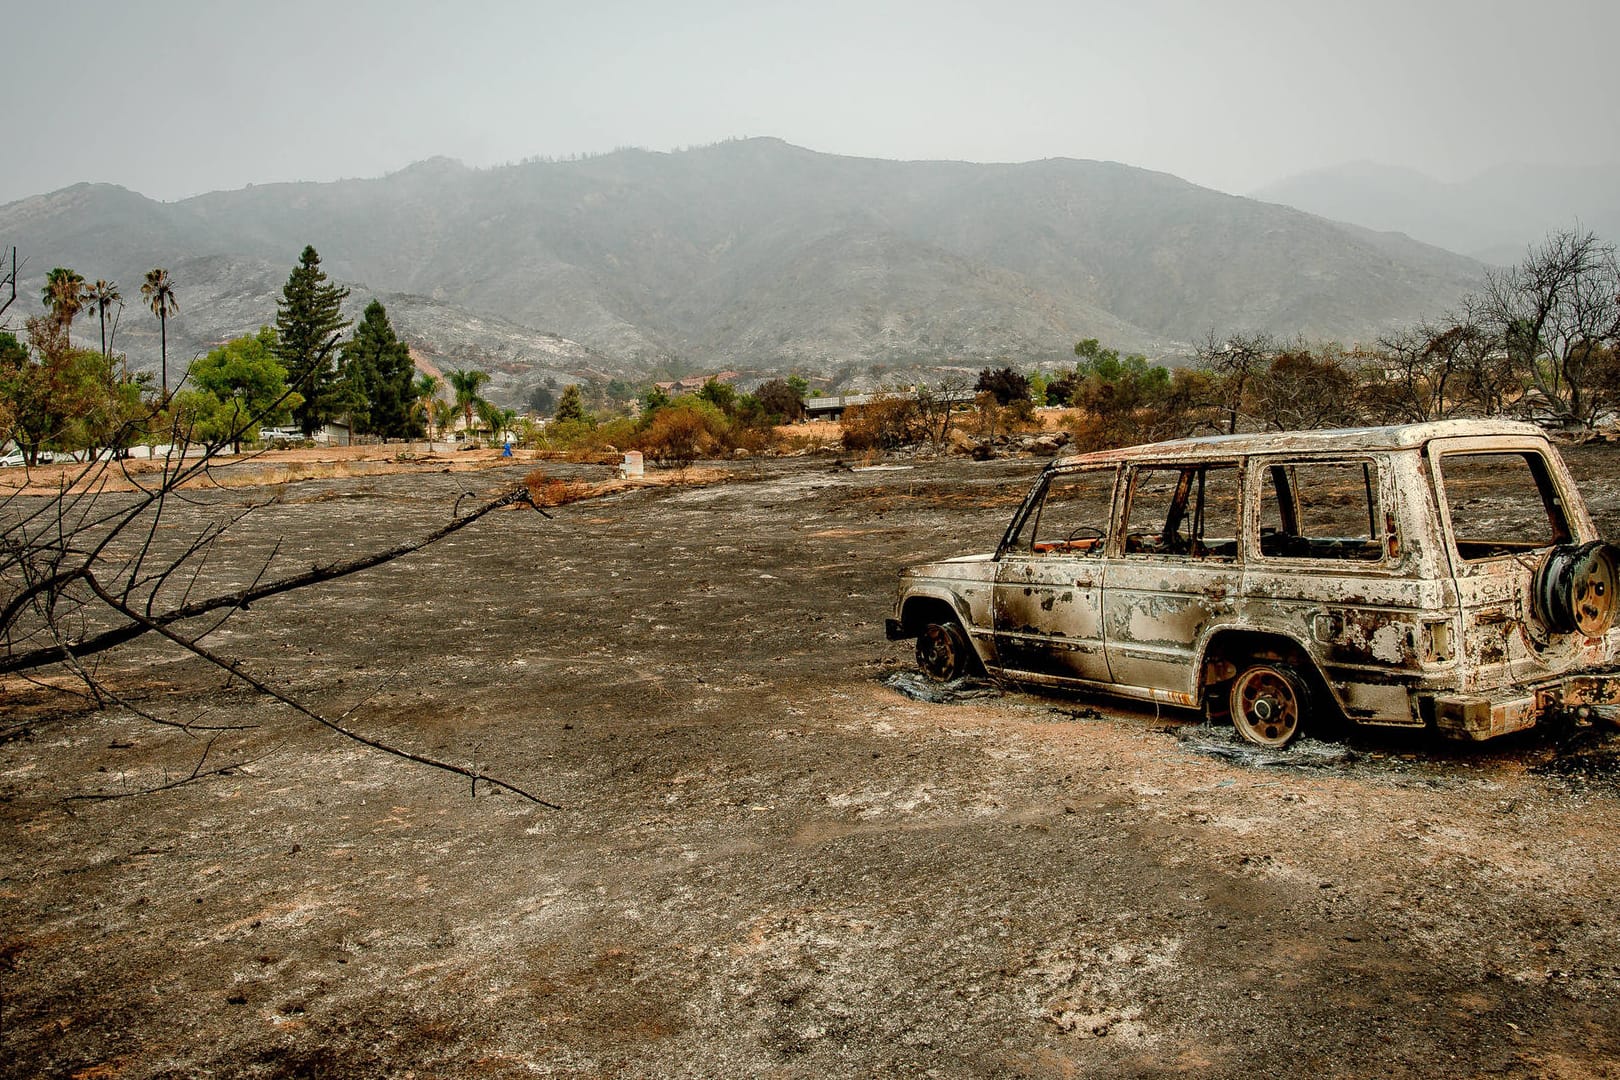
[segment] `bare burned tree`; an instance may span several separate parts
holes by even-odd
[[[220,540],[259,507],[253,505],[174,540],[176,511],[229,464],[220,460],[222,450],[261,420],[254,414],[212,442],[194,443],[176,421],[169,432],[172,448],[156,473],[137,472],[128,460],[94,460],[60,481],[49,496],[12,495],[0,502],[0,676],[25,679],[102,704],[115,702],[157,723],[178,723],[136,706],[99,670],[97,658],[141,638],[152,637],[205,662],[304,719],[367,747],[468,779],[475,795],[480,782],[552,808],[554,804],[477,768],[429,757],[363,734],[341,717],[327,716],[215,648],[209,640],[236,614],[267,598],[323,585],[417,552],[468,527],[504,506],[527,505],[542,513],[525,488],[511,489],[451,518],[422,536],[362,555],[288,572],[278,564],[275,550],[252,565],[230,567],[227,576],[240,584],[208,590],[205,582],[223,560]],[[204,770],[211,741],[186,782],[230,769],[230,765]],[[52,671],[71,675],[68,681],[44,678]],[[148,420],[166,415],[159,401]]]
[[[1495,415],[1501,412],[1508,386],[1496,377],[1500,358],[1493,339],[1476,323],[1467,317],[1450,317],[1437,323],[1424,323],[1382,336],[1368,359],[1363,398],[1371,418],[1384,422],[1424,422],[1458,414]]]
[[[4,329],[6,325],[4,318],[5,313],[16,300],[17,270],[17,254],[15,246],[9,248],[9,266],[0,260],[0,329]]]
[[[1551,234],[1541,245],[1531,248],[1522,262],[1509,270],[1489,272],[1480,304],[1512,359],[1544,401],[1553,418],[1567,424],[1591,427],[1612,402],[1602,388],[1607,379],[1599,367],[1613,352],[1608,348],[1620,334],[1620,274],[1613,245],[1600,240],[1594,233],[1568,230]]]
[[[1328,427],[1352,426],[1362,421],[1357,409],[1358,374],[1352,365],[1352,359],[1335,345],[1312,347],[1301,341],[1277,352],[1265,369],[1255,376],[1253,391],[1264,430],[1303,430]]]
[[[1254,383],[1267,369],[1278,350],[1277,344],[1271,336],[1263,332],[1251,334],[1233,333],[1220,341],[1212,329],[1195,350],[1196,361],[1221,381],[1227,417],[1227,433],[1237,433],[1246,395]]]
[[[967,407],[976,376],[966,371],[952,369],[945,372],[933,387],[920,385],[916,392],[916,400],[922,422],[927,430],[927,439],[936,450],[945,445],[948,440],[952,415],[957,406]]]

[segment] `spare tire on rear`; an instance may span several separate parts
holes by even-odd
[[[1620,560],[1615,547],[1603,541],[1593,541],[1580,545],[1561,545],[1548,552],[1532,579],[1532,601],[1535,615],[1549,630],[1561,633],[1580,633],[1589,638],[1601,636],[1614,623],[1620,598]]]

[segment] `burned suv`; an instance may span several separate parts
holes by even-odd
[[[1388,427],[1196,438],[1057,459],[1042,472],[994,551],[904,569],[888,637],[917,639],[917,662],[935,680],[951,680],[975,670],[1015,683],[1106,692],[1228,715],[1243,738],[1264,746],[1284,746],[1317,717],[1402,727],[1429,726],[1449,735],[1482,740],[1567,712],[1582,715],[1620,702],[1616,550],[1600,540],[1570,475],[1541,430],[1528,424],[1459,420]]]

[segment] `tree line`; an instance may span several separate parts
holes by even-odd
[[[23,337],[0,330],[0,441],[13,439],[30,465],[48,451],[119,454],[144,441],[239,446],[257,441],[260,428],[294,425],[308,438],[334,420],[346,420],[353,434],[412,439],[449,426],[464,408],[469,425],[475,409],[498,425],[511,418],[479,396],[485,372],[447,372],[456,401],[443,400],[444,381],[417,373],[407,347],[398,337],[381,302],[373,299],[354,326],[341,312],[349,291],[328,280],[314,246],[306,246],[281,293],[274,323],[220,345],[192,363],[183,380],[171,390],[167,362],[167,319],[180,311],[174,282],[165,268],[150,270],[139,291],[160,324],[160,377],[155,386],[149,373],[133,373],[113,345],[123,304],[118,283],[102,279],[90,284],[75,270],[59,267],[48,273],[42,293],[43,312],[25,320]],[[99,321],[100,351],[75,347],[71,337],[75,320],[88,313]]]
[[[255,440],[260,426],[296,425],[306,437],[341,417],[356,435],[409,439],[447,431],[456,423],[555,447],[603,443],[643,448],[657,459],[678,460],[761,445],[770,426],[800,416],[807,387],[801,378],[774,379],[747,395],[717,381],[674,401],[655,386],[642,393],[638,417],[600,417],[588,408],[577,385],[565,388],[545,432],[481,396],[487,372],[450,369],[443,378],[417,373],[381,302],[371,301],[354,328],[341,312],[349,291],[328,280],[313,246],[305,248],[278,301],[275,323],[216,347],[194,363],[172,396],[167,373],[166,322],[179,308],[172,279],[161,267],[148,273],[139,291],[161,326],[160,382],[132,373],[112,346],[123,301],[117,284],[56,267],[46,278],[43,313],[26,320],[24,338],[0,331],[0,429],[32,463],[46,450],[122,451],[145,439],[240,445]],[[1591,428],[1620,409],[1620,278],[1614,247],[1587,231],[1553,232],[1515,267],[1488,272],[1483,287],[1452,312],[1354,347],[1281,340],[1264,333],[1211,333],[1196,348],[1192,365],[1172,368],[1086,340],[1076,345],[1074,369],[1053,375],[986,368],[976,384],[981,418],[991,405],[1016,425],[1033,405],[1073,405],[1080,446],[1101,447],[1191,434],[1428,420],[1451,416],[1520,416],[1555,425]],[[957,385],[935,395],[923,387],[912,406],[894,405],[852,417],[855,436],[877,446],[947,433]],[[101,350],[75,349],[70,338],[75,319],[86,313],[99,320]]]
[[[1426,421],[1459,416],[1514,416],[1553,426],[1589,429],[1620,414],[1620,276],[1614,247],[1589,232],[1561,231],[1550,235],[1513,268],[1488,271],[1484,284],[1452,313],[1383,335],[1374,343],[1352,347],[1283,340],[1264,333],[1209,334],[1196,348],[1192,365],[1173,369],[1086,339],[1075,346],[1075,368],[1053,377],[1004,369],[982,371],[975,389],[1015,415],[1029,404],[1072,405],[1078,412],[1075,435],[1082,447],[1099,448],[1196,434]]]

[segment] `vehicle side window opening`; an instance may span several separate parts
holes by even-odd
[[[1193,466],[1141,466],[1132,472],[1124,551],[1128,554],[1170,555],[1204,559],[1235,559],[1238,553],[1237,528],[1239,513],[1238,471],[1235,462]]]
[[[1111,513],[1115,471],[1107,467],[1052,475],[1011,548],[1040,555],[1076,555],[1099,556],[1103,553]]]
[[[1264,470],[1260,510],[1260,555],[1270,557],[1379,561],[1385,553],[1385,528],[1380,525],[1380,494],[1378,473],[1372,461],[1306,461],[1274,463]]]
[[[1440,455],[1442,489],[1451,520],[1453,541],[1458,555],[1467,561],[1530,551],[1571,542],[1574,536],[1555,482],[1545,458],[1533,451],[1446,453]]]

